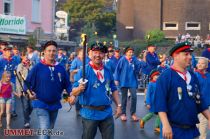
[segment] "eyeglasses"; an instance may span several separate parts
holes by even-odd
[[[108,52],[114,52],[114,50],[108,50]]]

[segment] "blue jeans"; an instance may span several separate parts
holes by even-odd
[[[122,107],[122,114],[126,114],[126,110],[127,100],[128,90],[130,91],[131,95],[131,104],[130,111],[131,115],[135,114],[136,112],[137,97],[136,92],[137,94],[136,89],[137,88],[133,88],[123,87],[121,88],[122,100],[121,98]]]
[[[97,130],[98,126],[102,136],[102,139],[114,139],[114,124],[113,117],[109,117],[109,118],[102,120],[91,120],[83,118],[82,117],[83,130],[82,139],[94,139],[97,132]]]
[[[52,111],[50,111],[45,109],[39,108],[35,108],[37,117],[38,117],[39,127],[41,130],[52,129],[54,128],[54,125],[57,118],[58,110]],[[39,139],[50,139],[50,136],[46,135],[43,135],[39,136]]]
[[[12,94],[12,105],[11,112],[12,114],[16,114],[16,98],[14,94]]]
[[[32,108],[30,99],[27,97],[21,96],[21,100],[23,112],[24,118],[24,124],[31,122],[30,121],[30,115],[33,109]]]

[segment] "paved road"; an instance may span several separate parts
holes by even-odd
[[[53,139],[79,139],[81,138],[82,130],[81,118],[76,116],[74,108],[69,112],[67,112],[68,108],[68,104],[63,104],[63,108],[59,111],[58,118],[55,125],[55,129],[53,130],[57,131],[59,130],[64,132],[64,136],[55,136],[51,138]],[[154,124],[154,118],[146,124],[144,130],[140,129],[138,121],[137,123],[133,122],[132,122],[129,118],[127,122],[121,122],[120,119],[115,120],[115,139],[129,139],[127,138],[136,139],[158,139],[158,135],[153,132]],[[19,128],[17,129],[23,128],[23,121],[22,110],[20,106],[20,102],[18,100],[18,107],[17,105],[18,111],[18,117],[12,119],[12,128]],[[147,111],[143,104],[143,96],[138,96],[137,116],[142,117],[147,113]],[[3,129],[1,129],[0,134],[0,139],[37,139],[37,137],[36,136],[30,137],[4,137],[3,134]],[[32,116],[31,124],[33,129],[37,129],[37,123],[35,113],[33,112],[31,118]],[[97,139],[101,139],[100,133],[98,131],[96,138]],[[208,132],[208,137],[206,138],[210,138],[210,132]],[[129,102],[128,103],[128,107],[130,107]],[[5,117],[3,120],[5,121]]]

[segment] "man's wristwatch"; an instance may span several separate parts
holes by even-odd
[[[121,107],[123,105],[119,104],[118,103],[117,107]]]

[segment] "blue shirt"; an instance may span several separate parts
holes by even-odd
[[[60,56],[62,57],[58,57],[57,55],[56,60],[58,62],[65,68],[68,61],[68,58],[64,55]]]
[[[17,65],[21,63],[21,59],[20,55],[14,55],[12,58],[12,60],[13,58],[16,64]]]
[[[207,109],[208,109],[208,104],[207,106],[202,96],[201,97],[201,103],[197,104],[194,98],[193,98],[188,95],[186,81],[175,71],[170,68],[161,74],[157,80],[156,84],[156,88],[154,100],[154,111],[157,112],[166,112],[167,114],[168,119],[170,123],[174,123],[180,125],[185,125],[192,126],[192,128],[188,129],[178,128],[172,125],[173,134],[173,138],[179,139],[184,137],[182,135],[189,139],[193,139],[199,135],[198,129],[196,128],[196,124],[199,123],[198,116],[197,118],[198,113],[199,113]],[[194,93],[199,91],[199,85],[198,81],[196,77],[193,73],[189,73],[191,74],[191,79],[190,83],[191,87],[190,92]],[[182,92],[182,97],[183,98],[179,99],[178,88],[181,88]]]
[[[157,68],[157,70],[161,73],[165,71],[165,70],[169,68],[169,66],[165,65],[167,66],[160,66],[160,64]]]
[[[59,64],[54,66],[55,67],[50,67],[40,62],[31,69],[27,77],[26,82],[31,85],[31,90],[35,92],[36,94],[37,100],[33,100],[32,102],[32,106],[35,108],[41,108],[51,110],[57,110],[62,107],[61,106],[60,99],[61,101],[61,95],[64,89],[69,93],[71,92],[71,84],[69,80],[69,75],[68,77],[67,73],[63,67]],[[27,89],[26,85],[25,84],[24,88]]]
[[[199,72],[195,72],[196,75],[199,81],[200,88],[201,90],[201,94],[203,95],[204,99],[208,106],[210,106],[210,73],[206,73],[205,76],[207,78],[202,77],[202,76]]]
[[[118,58],[118,60],[115,56],[111,56],[113,57],[109,58],[109,60],[107,64],[110,68],[112,72],[113,73],[114,73],[117,65],[121,57]]]
[[[146,63],[142,61],[139,61],[136,57],[132,57],[132,58],[131,62],[128,61],[124,55],[119,61],[115,70],[114,75],[114,79],[117,81],[119,81],[119,85],[120,87],[124,87],[137,88],[138,86],[137,76],[139,73],[140,69],[146,67]]]
[[[77,56],[72,62],[71,64],[70,71],[71,73],[73,70],[80,69],[82,68],[82,62]]]
[[[14,74],[14,69],[15,71],[17,67],[17,63],[14,59],[8,60],[2,57],[0,59],[0,78],[2,78],[2,75],[5,70],[8,71],[10,71],[11,75],[11,82],[15,84],[16,78]]]
[[[82,69],[83,64],[82,60],[81,60],[77,57],[72,61],[70,69],[70,72],[77,69]],[[86,57],[86,65],[90,62],[90,58],[88,57]]]
[[[113,92],[117,90],[116,86],[115,86],[112,73],[107,69],[109,68],[104,67],[104,77],[105,81],[103,82],[99,81],[95,73],[90,65],[88,65],[84,68],[86,68],[86,79],[88,80],[85,90],[79,96],[79,102],[81,105],[92,106],[106,106],[106,109],[102,111],[94,110],[86,108],[82,108],[80,111],[81,116],[87,119],[96,120],[103,120],[112,116],[112,111],[111,104],[112,102],[109,95],[108,96],[107,89],[110,88],[111,90],[111,92]],[[75,76],[74,79],[75,80],[74,87],[76,87],[79,85],[78,80],[82,78],[82,71],[81,68]]]
[[[161,64],[161,62],[160,62],[158,57],[156,53],[152,54],[149,52],[148,52],[146,56],[147,67],[143,70],[143,73],[147,74],[148,75],[149,75],[151,71],[157,68],[157,66]]]
[[[210,51],[207,50],[209,49],[205,49],[202,53],[202,56],[208,58],[208,60],[210,60]],[[210,72],[210,63],[209,61],[208,66],[207,71]]]
[[[149,105],[150,105],[150,112],[154,112],[154,97],[156,86],[156,82],[149,82],[147,91],[146,96],[146,104]]]

